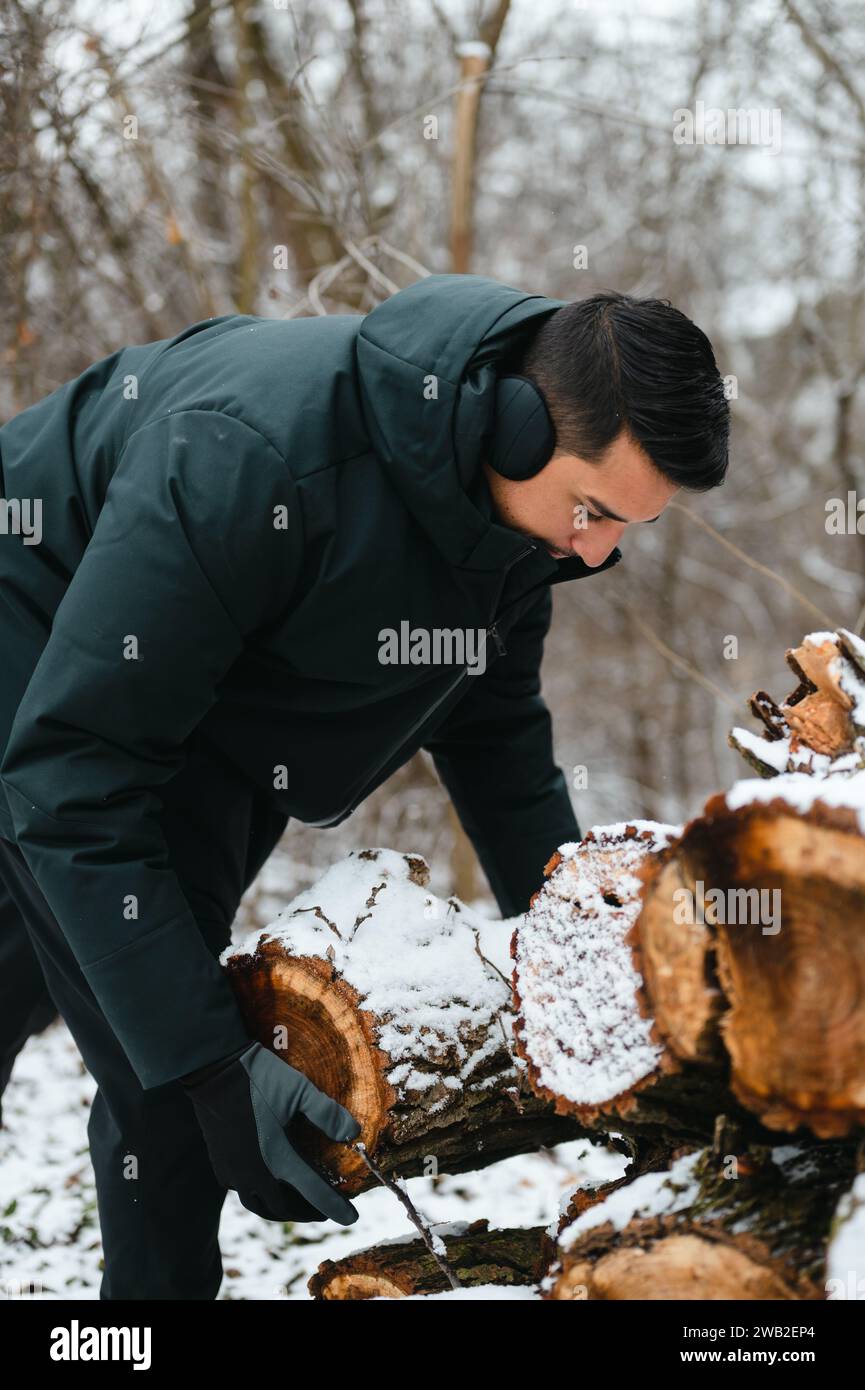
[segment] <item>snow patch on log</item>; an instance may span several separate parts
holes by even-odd
[[[833,1223],[833,1234],[827,1250],[827,1297],[834,1301],[842,1299],[865,1301],[865,1173],[859,1173],[850,1190],[839,1202]]]
[[[586,1106],[604,1103],[632,1088],[656,1068],[664,1049],[652,1039],[652,1019],[641,1017],[636,996],[641,982],[625,939],[639,911],[641,882],[636,873],[649,854],[661,852],[683,827],[638,820],[594,828],[581,842],[562,845],[551,873],[514,938],[515,982],[519,1000],[519,1050],[531,1064],[534,1082],[558,1098]]]
[[[815,776],[804,773],[786,773],[770,779],[757,778],[740,780],[725,794],[725,805],[732,811],[754,803],[768,803],[779,799],[801,814],[805,814],[818,804],[832,808],[849,810],[854,813],[860,830],[865,834],[865,769],[848,776]]]
[[[842,628],[838,634],[842,644],[842,649],[850,659],[846,662],[839,657],[832,664],[832,674],[837,678],[840,689],[851,699],[851,718],[857,729],[865,728],[865,641],[850,631]]]
[[[705,1151],[696,1149],[675,1159],[669,1169],[645,1173],[628,1183],[617,1187],[606,1197],[590,1206],[563,1230],[558,1238],[559,1250],[570,1250],[585,1232],[609,1222],[617,1232],[624,1230],[632,1220],[668,1215],[688,1210],[701,1195],[700,1168],[705,1158]],[[772,1147],[770,1159],[782,1172],[786,1183],[802,1182],[811,1176],[819,1176],[820,1170],[806,1148],[794,1144]],[[729,1227],[732,1234],[747,1232],[759,1217],[759,1213],[750,1213]]]
[[[618,1231],[624,1230],[632,1219],[666,1215],[685,1210],[693,1205],[699,1195],[699,1183],[695,1175],[702,1151],[696,1150],[677,1159],[668,1171],[646,1173],[613,1191],[609,1196],[589,1207],[561,1233],[558,1244],[561,1251],[569,1250],[585,1232],[608,1222]],[[545,1280],[543,1287],[550,1287]]]
[[[840,755],[835,758],[814,751],[802,745],[797,746],[797,741],[792,734],[773,742],[742,727],[735,727],[730,731],[729,743],[749,760],[764,765],[767,773],[777,775],[794,771],[821,775],[854,773],[862,767],[862,757],[855,752]]]
[[[354,852],[327,870],[317,883],[297,895],[270,925],[229,946],[220,958],[224,966],[232,957],[253,955],[262,942],[277,941],[290,956],[324,959],[357,993],[364,1009],[376,1018],[378,1044],[393,1062],[386,1078],[402,1096],[436,1086],[458,1091],[484,1063],[508,1044],[501,1015],[510,1011],[510,984],[488,952],[492,937],[499,937],[495,952],[506,964],[510,923],[483,918],[454,897],[445,901],[428,892],[429,868],[423,856],[380,848]],[[427,1065],[437,1057],[456,1059],[457,1071],[420,1070],[415,1063],[422,1056]],[[478,1085],[493,1087],[501,1075],[488,1076]]]
[[[559,847],[558,854],[565,858],[572,857],[581,847],[587,843],[603,847],[618,841],[633,841],[635,836],[641,837],[640,843],[647,852],[657,853],[667,845],[682,832],[683,827],[679,825],[670,825],[644,819],[633,819],[592,828],[583,841],[565,843]]]

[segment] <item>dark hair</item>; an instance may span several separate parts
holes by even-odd
[[[532,338],[517,369],[535,382],[547,401],[556,432],[556,449],[597,462],[622,429],[626,429],[665,477],[687,490],[704,491],[722,484],[728,464],[729,407],[709,339],[691,320],[665,300],[635,298],[614,292],[605,292],[568,304],[549,316]]]

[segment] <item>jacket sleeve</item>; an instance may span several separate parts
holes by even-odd
[[[133,433],[120,455],[88,546],[55,614],[52,630],[16,714],[0,773],[20,850],[144,1089],[163,1084],[236,1048],[249,1039],[230,987],[202,937],[170,861],[160,822],[158,789],[184,765],[183,743],[217,698],[219,683],[241,653],[247,636],[274,619],[289,600],[300,556],[299,526],[294,486],[282,456],[249,425],[217,411],[193,410],[156,420]]]
[[[504,917],[525,911],[532,894],[542,885],[544,865],[560,844],[581,838],[564,776],[553,760],[551,718],[540,692],[540,664],[552,609],[552,593],[547,586],[513,627],[506,641],[507,654],[497,658],[482,676],[472,677],[469,691],[426,745],[481,863]]]

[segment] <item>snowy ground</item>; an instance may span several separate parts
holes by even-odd
[[[41,1286],[45,1298],[98,1299],[101,1249],[93,1174],[87,1149],[86,1122],[94,1086],[64,1025],[59,1022],[29,1042],[18,1058],[3,1103],[3,1127],[0,1137],[0,1299],[32,1281]],[[411,1238],[415,1233],[394,1194],[379,1189],[356,1198],[360,1219],[348,1230],[328,1223],[283,1228],[247,1212],[230,1192],[223,1211],[221,1242],[225,1272],[220,1298],[238,1300],[308,1299],[307,1279],[320,1262],[393,1237]],[[577,1140],[545,1153],[506,1160],[478,1173],[432,1180],[420,1177],[407,1183],[410,1195],[421,1212],[433,1222],[487,1218],[491,1226],[544,1225],[556,1217],[561,1201],[581,1183],[620,1176],[626,1160],[614,1151]],[[499,1297],[537,1297],[533,1290],[501,1291]]]

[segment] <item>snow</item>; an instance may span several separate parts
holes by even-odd
[[[691,1207],[699,1194],[699,1185],[694,1175],[702,1153],[699,1149],[677,1159],[668,1170],[646,1173],[619,1188],[581,1213],[558,1237],[559,1251],[569,1251],[586,1232],[608,1223],[617,1231],[622,1231],[632,1220],[672,1214]],[[540,1286],[545,1292],[551,1289],[562,1266],[555,1261]]]
[[[831,680],[837,680],[841,692],[849,698],[851,709],[850,716],[854,725],[861,727],[865,721],[865,646],[861,638],[847,629],[841,627],[837,633],[820,631],[807,634],[802,644],[817,648],[828,644],[836,649],[836,655],[827,664],[827,674]],[[853,655],[854,661],[838,650],[840,637]]]
[[[861,664],[863,671],[865,671],[865,640],[856,634],[845,628],[839,628],[838,635],[843,638],[845,643],[854,653]]]
[[[844,753],[835,758],[818,753],[801,743],[794,749],[792,735],[776,740],[770,740],[747,729],[736,726],[731,733],[737,744],[746,749],[773,769],[775,773],[796,772],[810,773],[826,776],[833,774],[847,775],[862,767],[862,756],[857,752]]]
[[[746,779],[736,782],[725,795],[725,804],[731,811],[756,803],[768,803],[778,798],[800,814],[805,814],[818,802],[827,807],[852,810],[855,814],[859,829],[865,834],[865,769],[851,775],[810,775],[800,772],[785,773],[777,777]]]
[[[796,1144],[775,1145],[771,1150],[771,1161],[779,1168],[784,1169],[785,1180],[797,1183],[820,1176],[821,1170],[820,1164],[816,1161],[813,1151]]]
[[[355,851],[329,869],[318,882],[295,897],[273,923],[227,948],[221,960],[253,953],[262,941],[278,940],[290,954],[327,958],[340,976],[358,992],[364,1008],[376,1016],[378,1044],[395,1062],[387,1077],[402,1098],[433,1085],[458,1090],[484,1061],[510,1045],[510,1027],[502,1028],[502,1013],[510,1010],[508,942],[513,924],[484,918],[455,899],[441,900],[428,891],[429,870],[423,857],[384,849]],[[421,1057],[449,1067],[448,1077],[419,1072],[414,1064]]]
[[[693,1176],[702,1151],[696,1150],[677,1159],[669,1170],[646,1173],[614,1191],[601,1201],[586,1209],[562,1233],[559,1242],[561,1250],[570,1250],[585,1232],[609,1222],[617,1232],[623,1230],[631,1220],[672,1214],[692,1206],[699,1194],[699,1184]]]
[[[544,1087],[578,1104],[601,1104],[624,1092],[654,1070],[663,1051],[651,1038],[652,1020],[640,1016],[636,995],[641,982],[624,939],[640,910],[640,882],[635,874],[649,854],[657,853],[681,832],[681,827],[638,820],[595,828],[581,843],[561,846],[562,863],[550,875],[516,937],[517,982],[521,1003],[523,1045]]]
[[[657,852],[664,848],[675,838],[682,833],[683,826],[663,824],[652,820],[634,819],[592,828],[585,840],[610,840],[627,838],[629,831],[634,832],[639,836],[649,836],[645,846],[653,852]],[[586,841],[564,843],[558,851],[564,858],[571,857]]]
[[[857,728],[865,727],[865,680],[862,675],[865,670],[865,641],[850,631],[842,628],[838,634],[853,654],[858,664],[854,667],[848,659],[837,658],[832,664],[832,673],[838,676],[840,688],[850,698],[852,705],[850,717]]]
[[[741,727],[735,727],[730,734],[743,748],[751,752],[764,763],[772,767],[776,773],[782,773],[788,770],[790,759],[790,738],[770,740]]]
[[[845,1299],[865,1302],[865,1173],[858,1173],[850,1191],[840,1199],[834,1218],[833,1233],[827,1252],[827,1298],[834,1300]]]
[[[88,1153],[86,1127],[89,1104],[96,1089],[65,1026],[60,1021],[28,1042],[16,1062],[3,1102],[3,1125],[0,1135],[0,1298],[13,1299],[32,1282],[40,1286],[43,1299],[97,1300],[101,1251],[93,1173]],[[307,1279],[324,1259],[336,1260],[359,1248],[417,1238],[417,1232],[394,1195],[379,1187],[354,1198],[360,1219],[349,1229],[328,1222],[285,1225],[264,1221],[241,1206],[234,1192],[227,1195],[220,1230],[225,1276],[219,1296],[221,1300],[307,1301]],[[623,1174],[627,1158],[605,1146],[578,1139],[543,1152],[506,1159],[475,1174],[410,1178],[404,1185],[414,1203],[442,1235],[485,1216],[492,1227],[548,1225],[577,1186],[615,1179]],[[516,1292],[505,1289],[465,1292],[471,1298],[539,1298],[536,1288]]]

